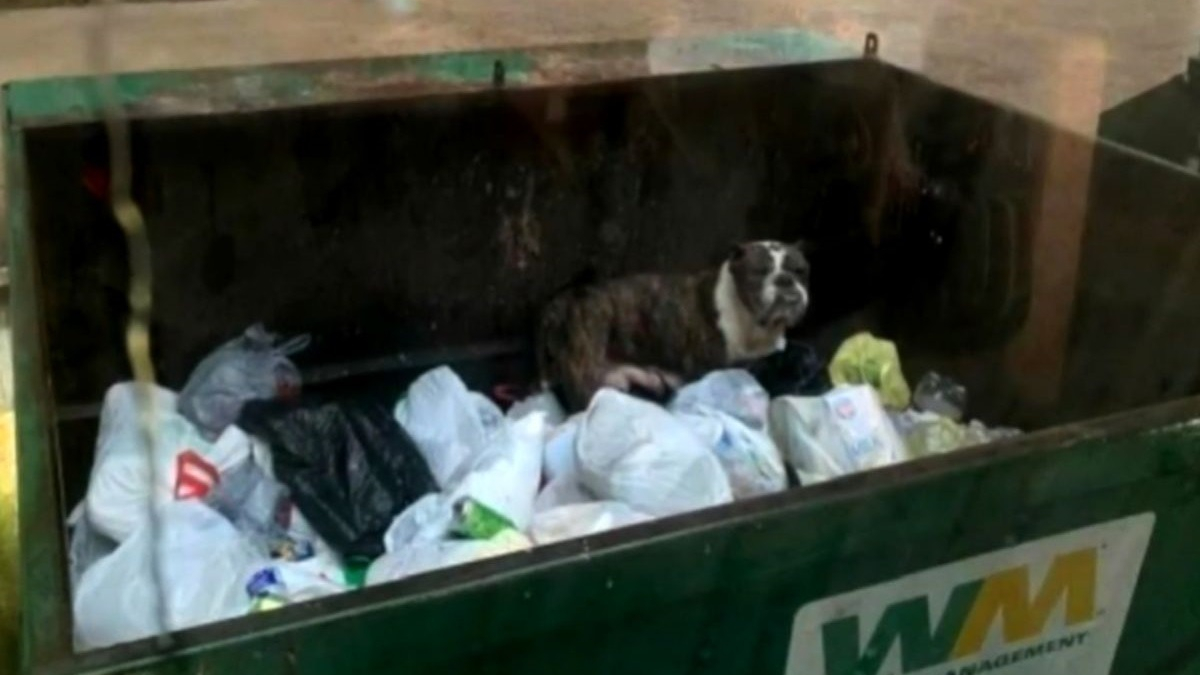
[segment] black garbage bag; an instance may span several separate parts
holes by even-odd
[[[385,407],[371,402],[347,401],[326,401],[309,395],[294,401],[275,400],[247,402],[237,423],[245,430],[271,444],[275,477],[289,489],[292,500],[317,532],[346,558],[375,558],[384,552],[383,536],[395,516],[420,497],[438,489],[432,473],[413,441]]]
[[[820,396],[832,388],[827,369],[827,361],[821,357],[815,348],[804,342],[789,340],[784,350],[775,353],[752,364],[748,369],[772,398],[779,396]]]

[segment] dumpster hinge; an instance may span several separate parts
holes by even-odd
[[[878,55],[879,43],[879,39],[877,34],[873,32],[868,32],[865,39],[864,48],[864,58],[876,58]]]
[[[500,59],[496,59],[493,64],[492,81],[493,86],[499,88],[503,87],[505,85],[506,73],[504,62]]]

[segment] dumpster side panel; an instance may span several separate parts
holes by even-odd
[[[417,578],[256,618],[258,631],[223,624],[186,633],[187,654],[139,662],[135,672],[217,672],[253,661],[257,672],[440,673],[783,673],[795,613],[810,602],[1020,543],[1142,513],[1155,513],[1156,522],[1112,673],[1171,673],[1195,666],[1200,620],[1195,613],[1200,591],[1191,581],[1200,542],[1193,534],[1200,525],[1200,453],[1200,425],[1179,425],[1155,431],[1130,431],[1130,425],[1151,425],[1200,411],[1200,400],[1110,421],[852,477],[806,491],[743,504],[715,522],[696,514]],[[154,653],[149,642],[81,658],[80,667],[96,667]],[[439,581],[462,583],[449,595],[432,590]],[[291,619],[298,624],[284,632],[269,629]]]
[[[19,539],[20,583],[15,587],[0,590],[19,599],[20,672],[29,672],[33,664],[63,657],[61,645],[70,644],[70,611],[63,563],[65,559],[61,499],[57,489],[58,459],[53,441],[54,437],[42,329],[43,324],[38,301],[38,270],[32,263],[37,255],[30,225],[33,218],[29,201],[26,144],[20,129],[6,124],[5,167],[8,184],[7,225],[9,231],[11,320],[14,343],[14,375],[18,485],[14,514],[19,513]]]
[[[1200,181],[1194,173],[1140,153],[1101,142],[1098,146],[1091,189],[1089,226],[1085,243],[1082,278],[1073,330],[1074,353],[1068,390],[1074,392],[1074,412],[1085,410],[1106,413],[1194,393],[1200,385],[1200,352],[1194,347],[1200,339],[1200,307],[1196,302],[1196,284],[1200,282]]]

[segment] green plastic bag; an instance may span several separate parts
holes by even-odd
[[[986,442],[986,439],[980,439],[968,433],[968,428],[945,417],[929,413],[905,413],[910,417],[905,425],[896,424],[898,428],[904,426],[905,430],[900,432],[911,457],[916,458],[945,453],[966,446]]]
[[[988,428],[976,420],[963,424],[933,413],[910,410],[890,416],[893,424],[903,439],[910,458],[914,459],[948,452],[959,449],[988,443],[1021,435],[1019,430],[1004,427]]]
[[[846,339],[840,346],[829,365],[830,379],[835,386],[861,384],[870,385],[876,389],[885,407],[901,411],[909,406],[911,391],[903,374],[897,348],[893,342],[877,338],[868,332],[863,332]]]

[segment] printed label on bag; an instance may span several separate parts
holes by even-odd
[[[880,443],[876,431],[887,422],[880,407],[869,400],[864,403],[862,396],[875,396],[866,387],[833,390],[824,397],[825,403],[837,425],[837,429],[852,465],[845,467],[847,471],[854,471],[868,464],[869,457],[880,450]]]
[[[900,579],[808,604],[795,615],[785,675],[975,675],[998,672],[1008,675],[1028,675],[1050,673],[1101,675],[1109,673],[1154,523],[1154,513],[1146,513],[1054,536],[909,575]]]
[[[219,473],[218,469],[193,450],[189,449],[178,454],[176,458],[176,478],[174,490],[174,495],[177,500],[193,499],[203,499],[219,481]]]

